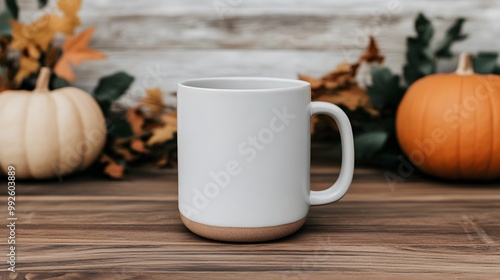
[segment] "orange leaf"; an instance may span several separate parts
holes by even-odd
[[[156,144],[160,144],[172,139],[174,135],[177,131],[177,118],[175,114],[169,113],[171,114],[164,114],[161,118],[164,123],[163,127],[159,127],[152,130],[152,136],[148,139],[147,144],[148,146],[152,146]]]
[[[155,89],[146,89],[146,92],[147,96],[141,101],[139,105],[143,107],[147,108],[149,116],[151,117],[155,117],[161,114],[165,108],[166,106],[163,101],[163,95],[162,91],[158,88],[153,88]]]
[[[111,177],[111,178],[118,179],[124,178],[123,177],[125,169],[125,167],[124,166],[117,163],[111,158],[105,154],[101,156],[100,161],[101,163],[106,165],[104,171],[104,173]]]
[[[73,37],[66,40],[63,46],[63,54],[55,66],[54,71],[58,76],[63,78],[69,81],[74,81],[74,74],[69,64],[77,66],[82,62],[89,60],[94,60],[105,59],[107,56],[98,51],[89,48],[88,45],[95,29],[96,28],[92,27],[82,32],[78,35]]]
[[[370,39],[369,44],[364,54],[361,56],[359,61],[365,61],[369,63],[373,63],[374,62],[379,63],[379,64],[383,62],[384,58],[380,53],[380,51],[376,41],[374,37],[370,35]]]
[[[323,77],[324,83],[325,88],[332,90],[336,90],[340,88],[344,88],[354,83],[353,75],[354,76],[352,65],[347,63],[343,63],[338,65],[336,69],[328,73]]]
[[[339,90],[335,93],[324,94],[314,100],[317,101],[323,101],[332,103],[338,105],[343,105],[349,109],[349,110],[354,111],[359,108],[362,108],[372,116],[376,116],[380,113],[375,109],[374,109],[370,102],[369,97],[366,91],[362,88],[357,85],[352,85],[348,88]]]
[[[120,165],[113,161],[114,162],[111,162],[105,167],[104,172],[106,174],[112,178],[119,179],[123,178],[124,170],[124,166]]]
[[[50,21],[51,29],[55,31],[60,32],[66,35],[74,35],[74,31],[76,27],[77,27],[81,24],[78,18],[62,17],[55,15],[50,15]]]
[[[39,59],[41,54],[37,47],[33,45],[28,45],[27,50],[30,57],[35,59]]]
[[[81,0],[57,0],[57,5],[58,9],[62,11],[66,16],[71,17],[77,17],[77,14],[81,6]]]
[[[320,79],[319,79],[304,75],[300,75],[299,73],[299,79],[310,83],[311,87],[311,89],[317,89],[323,85],[323,81]]]
[[[14,80],[16,84],[20,84],[26,77],[32,73],[36,72],[39,68],[40,66],[39,62],[28,57],[22,56],[20,59],[20,66],[18,71],[15,76]]]
[[[323,78],[323,79],[328,80],[334,80],[342,76],[353,76],[351,64],[345,62],[340,64],[339,64],[334,70],[326,74]]]
[[[55,14],[51,15],[51,20],[50,24],[52,29],[58,32],[64,33],[66,35],[73,35],[75,28],[81,24],[77,14],[81,6],[81,0],[58,0],[57,5],[58,9],[64,14],[63,18]]]
[[[138,139],[134,139],[131,144],[131,149],[136,152],[143,153],[146,151],[144,142],[142,140]]]
[[[346,106],[349,110],[354,111],[360,106],[365,105],[368,100],[368,96],[365,90],[357,86],[351,86],[349,89],[340,90],[336,93],[325,94],[317,98],[316,101],[323,101],[332,103],[338,105],[342,105]]]
[[[25,27],[24,25],[17,21],[12,19],[10,22],[12,31],[12,41],[10,45],[11,48],[19,50],[23,50],[27,48],[28,47],[29,39],[25,38],[23,30]]]
[[[47,50],[48,46],[52,42],[55,32],[50,27],[50,15],[46,15],[29,25],[25,25],[15,20],[11,20],[12,34],[12,41],[10,47],[21,51],[30,48],[39,48],[43,51]]]
[[[145,120],[143,116],[135,109],[130,109],[127,114],[126,118],[131,127],[134,134],[135,135],[140,135],[143,131],[143,126],[145,122]]]
[[[68,81],[74,81],[75,77],[74,73],[72,69],[68,63],[61,63],[61,57],[58,62],[56,64],[54,68],[54,73],[58,76]]]

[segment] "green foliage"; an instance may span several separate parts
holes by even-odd
[[[43,8],[48,4],[48,0],[38,0],[38,2],[39,8]]]
[[[49,86],[50,89],[57,89],[70,86],[69,82],[59,77],[53,73],[52,73]]]
[[[12,18],[9,12],[7,11],[2,11],[4,12],[0,12],[0,35],[10,35],[11,33],[10,19]]]
[[[133,135],[133,132],[129,124],[126,119],[126,115],[122,113],[112,113],[110,109],[112,103],[124,94],[133,82],[134,78],[124,72],[120,72],[101,78],[94,92],[95,98],[97,101],[107,120],[108,134],[115,137],[128,137]]]
[[[393,166],[391,163],[396,161],[396,157],[400,152],[395,133],[395,118],[397,108],[405,92],[405,88],[401,86],[400,77],[392,73],[388,68],[380,66],[372,66],[371,70],[372,84],[366,88],[367,93],[373,106],[380,112],[380,116],[373,118],[368,122],[365,122],[360,125],[361,130],[355,134],[355,146],[356,158],[372,165],[383,167]]]
[[[497,63],[498,57],[498,53],[496,52],[479,52],[477,55],[472,57],[473,59],[473,67],[475,72],[481,74],[500,74],[500,67]]]
[[[14,0],[5,0],[5,4],[6,10],[0,12],[0,35],[10,35],[11,33],[11,29],[10,20],[13,19],[17,19],[19,14],[19,8],[16,1]]]
[[[114,74],[104,77],[100,79],[96,88],[94,91],[95,98],[103,110],[103,112],[108,112],[110,107],[113,102],[123,95],[133,82],[134,78],[124,72],[119,72]]]
[[[390,166],[398,162],[397,156],[401,154],[396,137],[395,126],[396,110],[406,90],[412,83],[421,78],[436,73],[436,60],[441,59],[448,59],[455,56],[451,49],[452,45],[467,38],[467,35],[461,32],[466,19],[459,18],[449,27],[443,39],[439,41],[435,50],[430,47],[434,33],[434,28],[431,22],[423,14],[419,14],[415,22],[416,36],[407,38],[406,62],[403,68],[404,84],[399,76],[394,74],[386,67],[376,66],[371,66],[371,77],[372,83],[366,89],[372,106],[380,112],[379,116],[361,119],[356,112],[351,112],[350,117],[353,121],[353,126],[355,134],[356,158],[364,162],[379,166]],[[497,52],[480,52],[473,57],[473,66],[476,73],[485,74],[500,74],[500,66],[497,62],[499,56]]]
[[[418,79],[436,72],[435,65],[437,59],[443,58],[448,59],[454,56],[451,50],[452,44],[467,39],[467,34],[462,33],[463,26],[465,22],[464,18],[457,18],[447,31],[444,38],[438,44],[434,52],[431,50],[430,45],[434,30],[431,23],[423,14],[419,14],[415,22],[415,29],[417,33],[417,37],[411,37],[407,38],[407,51],[406,55],[407,61],[403,70],[406,83],[409,86]],[[473,57],[473,65],[475,73],[484,74],[500,74],[500,65],[497,64],[498,56],[498,52],[480,52]]]
[[[434,73],[435,69],[434,59],[430,45],[434,33],[434,29],[431,22],[422,14],[419,14],[415,22],[415,29],[417,33],[417,37],[411,37],[407,38],[407,48],[406,57],[407,61],[403,69],[405,80],[408,85],[425,76]]]
[[[16,0],[5,0],[5,5],[7,8],[11,16],[15,19],[17,19],[19,14],[19,8]]]
[[[126,119],[126,113],[123,112],[119,113],[111,113],[108,111],[106,120],[107,120],[108,131],[108,135],[115,137],[129,137],[133,136],[133,131],[129,123]]]
[[[434,33],[434,29],[432,24],[423,14],[419,14],[415,22],[415,29],[418,36],[407,38],[407,48],[406,57],[407,61],[403,69],[404,76],[407,86],[410,86],[412,83],[421,78],[436,72],[436,61],[440,58],[452,58],[453,54],[451,50],[453,43],[461,41],[467,38],[467,35],[462,33],[462,27],[465,22],[465,18],[458,18],[450,27],[447,31],[444,38],[440,40],[435,50],[431,50],[431,43]]]
[[[395,111],[398,105],[404,94],[405,90],[400,84],[400,78],[398,75],[394,75],[388,68],[379,66],[372,66],[371,69],[372,85],[367,87],[367,92],[369,96],[370,100],[372,104],[376,109],[381,110],[389,109]]]
[[[465,20],[464,18],[458,18],[455,22],[447,31],[445,37],[439,44],[434,54],[436,57],[445,58],[451,58],[453,55],[450,49],[453,43],[456,42],[461,41],[467,38],[467,34],[462,34],[462,27]]]
[[[385,144],[388,138],[389,133],[385,131],[373,131],[357,134],[354,138],[355,155],[357,160],[367,159],[371,158],[376,154],[381,151]]]

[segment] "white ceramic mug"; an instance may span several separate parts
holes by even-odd
[[[354,162],[354,151],[352,131],[348,118],[338,106],[324,102],[310,102],[310,84],[305,81],[270,78],[211,78],[188,80],[178,84],[178,142],[179,208],[183,222],[194,233],[211,239],[241,242],[261,241],[279,238],[292,233],[303,225],[310,205],[319,205],[338,201],[345,195],[352,181]],[[325,114],[333,118],[338,125],[342,143],[342,164],[339,178],[330,188],[320,191],[310,191],[310,117],[315,114]]]

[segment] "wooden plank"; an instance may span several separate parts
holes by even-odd
[[[80,14],[85,27],[94,25],[98,26],[94,42],[95,46],[101,49],[161,49],[166,50],[192,48],[196,49],[205,48],[309,49],[322,50],[336,50],[340,53],[343,47],[350,50],[365,47],[366,35],[378,35],[383,49],[401,51],[404,47],[405,37],[412,34],[413,19],[419,11],[423,11],[435,21],[437,33],[441,35],[452,21],[459,16],[466,16],[470,21],[466,26],[466,31],[471,33],[470,39],[463,45],[467,48],[485,47],[484,42],[489,42],[487,47],[494,50],[499,49],[500,43],[491,39],[500,36],[500,29],[493,24],[500,12],[500,1],[481,1],[453,0],[430,1],[379,0],[333,1],[324,0],[304,1],[286,1],[282,0],[266,1],[219,1],[228,5],[222,19],[214,6],[215,1],[170,1],[152,0],[136,2],[87,0],[83,4]],[[36,3],[25,0],[20,3],[23,20],[31,21],[36,11]],[[53,3],[47,10],[53,10]]]
[[[292,274],[301,274],[306,275],[310,272],[370,272],[376,275],[387,273],[398,273],[417,274],[423,271],[430,273],[457,273],[469,275],[483,274],[498,275],[498,252],[490,252],[486,249],[473,251],[467,247],[455,248],[428,246],[374,246],[370,247],[329,245],[310,246],[309,250],[285,250],[277,248],[270,249],[265,247],[252,245],[244,246],[245,250],[232,250],[230,245],[221,245],[206,247],[191,247],[192,252],[186,252],[186,246],[164,245],[155,244],[139,246],[128,245],[120,246],[109,246],[83,245],[79,246],[63,245],[52,246],[44,245],[21,246],[19,250],[26,254],[19,257],[22,272],[89,272],[93,270],[112,272],[181,272],[209,272],[220,272],[287,271]],[[46,254],[50,254],[51,259],[47,259]]]
[[[311,208],[306,225],[297,233],[285,239],[261,244],[228,244],[209,241],[191,234],[181,223],[177,212],[175,170],[138,169],[128,182],[107,181],[82,175],[66,179],[63,186],[53,182],[18,182],[18,268],[21,272],[12,279],[44,279],[51,276],[57,279],[98,279],[112,272],[118,279],[151,273],[160,279],[167,272],[175,272],[176,277],[201,277],[195,271],[213,276],[234,272],[236,278],[248,276],[254,272],[263,277],[284,277],[299,279],[310,277],[325,278],[334,272],[343,278],[360,277],[379,278],[397,278],[425,271],[424,277],[450,276],[467,278],[498,275],[500,256],[500,191],[495,185],[461,186],[436,182],[402,182],[395,192],[388,191],[380,170],[356,169],[356,178],[349,194],[339,203]],[[312,185],[318,185],[338,173],[338,167],[321,165],[313,164]],[[7,228],[1,227],[0,236],[7,236]],[[0,245],[0,250],[6,250],[6,243]],[[5,213],[1,212],[0,219],[5,219]]]
[[[472,277],[479,279],[486,279],[490,278],[494,279],[495,274],[478,272],[473,273],[448,271],[439,273],[433,273],[423,270],[412,275],[401,273],[379,273],[375,274],[369,271],[363,271],[351,272],[340,269],[333,271],[326,272],[316,271],[309,271],[306,273],[297,268],[295,270],[268,272],[240,272],[236,271],[226,272],[210,272],[210,276],[214,279],[230,280],[249,279],[289,279],[293,280],[308,279],[329,280],[333,278],[352,279],[379,279],[383,280],[390,279],[407,279],[412,280],[449,278],[454,279],[469,279]],[[84,273],[70,272],[67,273],[20,273],[11,278],[2,278],[7,280],[18,279],[43,280],[47,279],[56,280],[69,280],[82,279],[91,280],[114,279],[144,279],[144,273],[125,272],[103,273],[89,272]],[[147,279],[154,280],[174,279],[185,280],[203,280],[207,279],[207,272],[156,272],[147,273]]]
[[[113,199],[117,200],[164,201],[174,201],[177,194],[177,169],[159,169],[154,166],[146,166],[131,169],[124,180],[115,181],[106,179],[90,173],[82,173],[64,178],[63,183],[56,180],[51,180],[39,182],[35,181],[20,181],[18,192],[25,201],[48,200],[53,199],[73,201],[85,200],[93,200],[100,201]],[[459,185],[451,181],[440,181],[430,177],[425,177],[416,172],[393,186],[389,185],[384,175],[387,171],[398,176],[397,171],[356,168],[352,186],[345,199],[354,200],[362,200],[368,197],[372,200],[383,201],[419,201],[423,200],[442,201],[462,200],[465,196],[469,200],[497,199],[499,194],[496,186],[500,185],[499,181],[487,182],[465,183]],[[312,164],[311,189],[318,190],[330,186],[338,176],[340,168],[334,165],[328,166],[313,160]],[[0,190],[6,194],[6,185],[1,185]]]
[[[347,201],[338,203],[334,206],[313,207],[306,225],[301,232],[294,237],[293,248],[300,248],[310,246],[326,238],[331,238],[340,244],[357,244],[361,241],[365,246],[402,244],[411,245],[420,245],[424,240],[426,245],[494,245],[500,237],[500,219],[492,212],[486,211],[475,202],[386,202]],[[166,238],[182,243],[193,241],[193,236],[187,234],[179,219],[176,202],[137,202],[133,200],[120,202],[115,201],[50,203],[31,202],[32,207],[26,207],[19,212],[19,220],[23,230],[18,238],[20,244],[132,244],[136,245],[149,244],[164,244]],[[485,207],[499,209],[500,203],[492,201],[482,201]],[[51,213],[61,213],[55,216]],[[79,232],[86,232],[81,236]]]

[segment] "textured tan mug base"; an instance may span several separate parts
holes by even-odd
[[[192,221],[181,214],[182,221],[187,228],[197,235],[210,239],[229,242],[262,242],[281,238],[289,235],[295,232],[302,227],[306,220],[306,217],[298,221],[282,225],[263,227],[226,227],[212,226]]]

